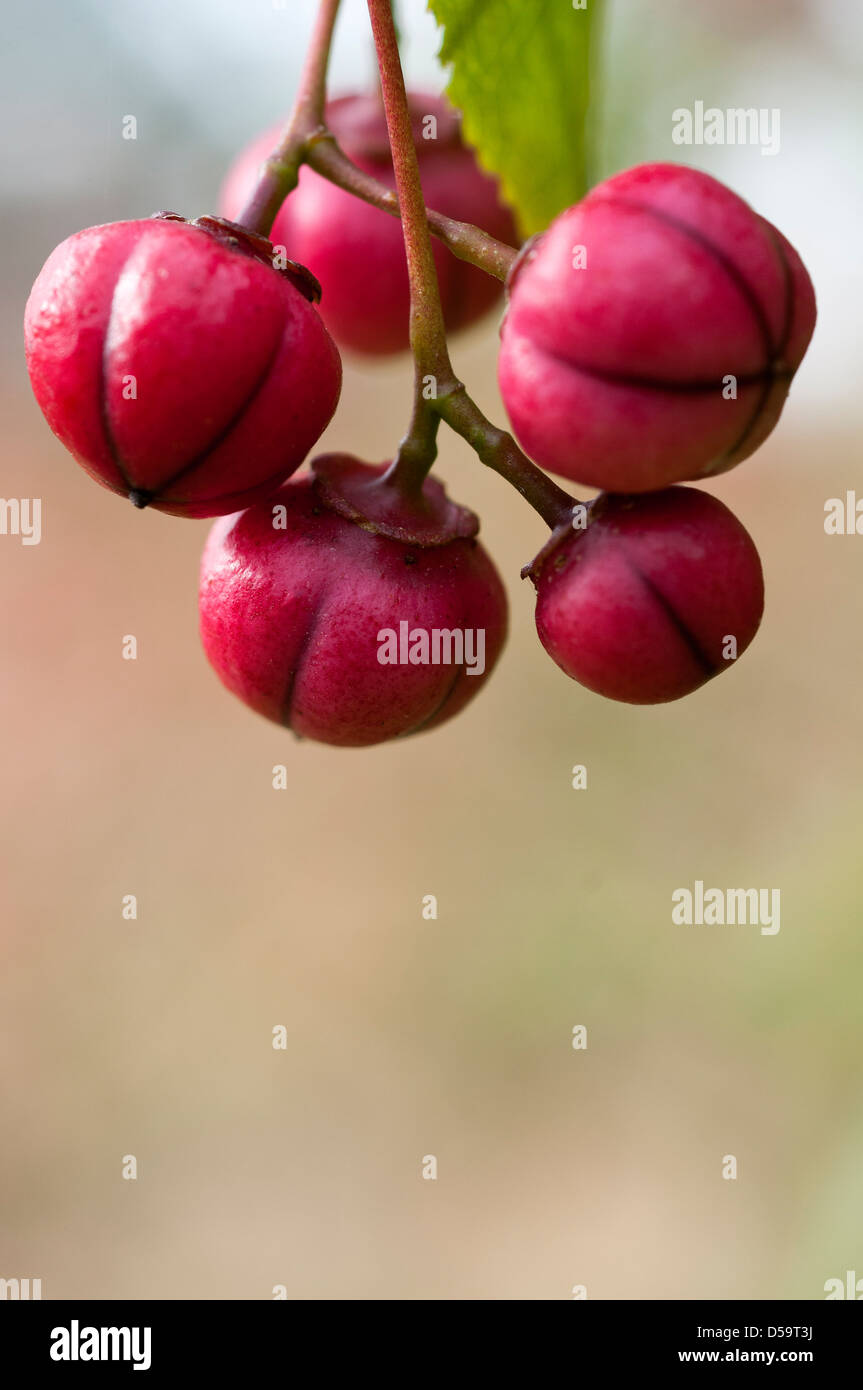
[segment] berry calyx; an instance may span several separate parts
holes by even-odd
[[[725,505],[697,489],[676,487],[647,495],[602,495],[589,505],[584,528],[559,527],[524,575],[531,578],[537,590],[536,626],[542,644],[565,673],[588,688],[607,697],[636,704],[664,703],[689,693],[732,664],[751,642],[762,617],[764,594],[760,557],[748,533]]]
[[[419,491],[406,493],[397,478],[394,466],[387,464],[376,466],[368,465],[347,454],[320,455],[311,463],[319,498],[331,509],[369,532],[423,547],[444,545],[456,539],[472,539],[479,531],[479,519],[471,510],[451,501],[439,480],[430,476],[426,477]]]
[[[425,481],[422,501],[394,497],[385,483],[388,466],[372,467],[342,454],[315,461],[313,473],[288,482],[268,501],[214,523],[203,555],[200,590],[200,622],[204,650],[224,685],[253,709],[304,737],[341,746],[363,746],[432,728],[459,712],[484,684],[502,650],[507,628],[507,597],[494,565],[475,537],[477,518],[447,502],[441,485]]]
[[[88,228],[67,239],[51,254],[32,288],[25,314],[27,361],[35,396],[52,430],[92,478],[138,505],[189,517],[220,516],[268,494],[299,466],[332,417],[341,389],[341,365],[338,353],[312,304],[319,291],[315,278],[294,262],[276,270],[270,243],[218,218],[185,219],[164,212],[155,217]]]
[[[781,233],[720,182],[692,168],[670,164],[649,164],[632,169],[604,181],[524,248],[510,275],[499,363],[499,383],[507,411],[522,448],[543,467],[580,483],[617,492],[645,491],[725,471],[756,450],[777,423],[792,379],[812,336],[816,313],[813,287],[799,256]]]
[[[310,267],[322,286],[321,316],[340,346],[362,354],[390,354],[408,349],[410,294],[401,227],[396,219],[337,188],[308,167],[300,169],[298,188],[287,197],[272,226],[271,239]],[[481,170],[472,151],[461,140],[459,118],[445,99],[413,92],[409,99],[426,203],[453,218],[474,224],[501,241],[517,245],[517,233],[511,212],[501,203],[496,182]],[[385,114],[377,94],[353,94],[327,103],[326,123],[347,155],[363,170],[391,188],[395,186]],[[437,242],[433,249],[447,330],[454,331],[480,318],[499,298],[502,288],[491,276],[454,256]],[[235,161],[223,187],[219,203],[227,217],[239,217],[254,187],[262,163],[278,143],[279,127],[259,136]]]

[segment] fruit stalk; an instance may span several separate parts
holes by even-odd
[[[404,240],[411,290],[411,346],[418,366],[436,376],[449,367],[444,322],[439,293],[436,268],[432,254],[410,111],[402,70],[391,0],[367,0],[378,59],[382,94],[391,148],[398,200],[401,208]]]
[[[449,354],[417,158],[390,0],[368,0],[379,65],[411,286],[411,346],[415,361],[414,410],[410,428],[401,445],[392,473],[407,488],[418,488],[436,458],[436,420],[442,418],[471,445],[481,460],[509,481],[552,528],[569,514],[575,501],[531,463],[508,434],[492,425],[473,402],[452,369]],[[434,394],[427,400],[426,391],[431,377]]]
[[[577,501],[529,460],[509,433],[500,429],[487,419],[460,382],[455,382],[450,390],[445,391],[438,400],[438,413],[475,451],[481,462],[496,472],[514,487],[553,530],[569,519]]]
[[[279,146],[265,163],[259,183],[249,203],[238,220],[243,225],[263,235],[268,234],[277,213],[286,196],[296,185],[309,141],[314,132],[323,126],[327,72],[334,29],[341,0],[320,0],[315,26],[307,53],[294,106],[283,138]]]

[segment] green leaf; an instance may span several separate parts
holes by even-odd
[[[589,69],[604,0],[586,0],[587,8],[574,8],[571,0],[428,0],[429,8],[444,30],[440,60],[453,68],[447,95],[463,114],[465,138],[476,148],[483,165],[500,178],[506,199],[514,209],[526,236],[544,228],[559,212],[579,199],[587,189],[589,158],[587,128]]]

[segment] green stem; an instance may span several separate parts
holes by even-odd
[[[387,473],[388,480],[398,484],[404,493],[415,494],[420,491],[423,482],[434,463],[437,456],[437,438],[440,420],[433,401],[427,401],[422,394],[423,388],[419,373],[415,368],[414,400],[411,419],[408,431],[400,443],[394,463]]]
[[[278,147],[265,163],[256,189],[239,219],[240,224],[262,235],[268,235],[285,197],[295,188],[310,138],[325,125],[326,78],[334,29],[341,0],[320,0],[316,21],[303,69],[295,102],[285,133]]]
[[[570,518],[577,500],[560,487],[524,454],[511,435],[495,426],[487,419],[460,382],[455,381],[438,397],[437,408],[442,419],[472,447],[482,462],[509,482],[553,529]]]

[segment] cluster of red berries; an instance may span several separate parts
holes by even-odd
[[[340,347],[379,355],[407,347],[409,292],[400,225],[304,167],[267,240],[235,224],[274,137],[268,132],[239,159],[224,188],[222,216],[188,221],[174,214],[86,229],[60,244],[34,283],[25,318],[28,364],[35,395],[53,431],[93,478],[136,503],[184,517],[217,516],[203,558],[200,604],[203,646],[224,683],[254,709],[306,736],[341,745],[366,745],[432,727],[456,713],[486,680],[506,639],[507,607],[502,580],[477,539],[477,517],[449,501],[434,478],[409,495],[386,468],[328,455],[289,483],[336,410],[341,381]],[[751,453],[772,430],[814,327],[815,301],[806,269],[782,235],[715,179],[683,167],[653,164],[610,178],[523,248],[509,277],[500,358],[500,389],[518,440],[540,467],[605,491],[560,525],[527,571],[538,589],[537,626],[542,643],[566,673],[603,695],[640,704],[671,699],[696,688],[745,650],[759,624],[763,602],[762,570],[752,540],[725,506],[701,492],[669,485],[723,471]],[[410,99],[427,202],[504,240],[515,242],[513,220],[460,138],[456,117],[438,98]],[[381,105],[361,96],[330,103],[327,121],[355,163],[392,186],[392,166]],[[435,246],[446,325],[455,329],[477,318],[496,300],[498,282]],[[435,660],[413,634],[443,634],[456,660]],[[381,659],[384,633],[401,633],[402,660]],[[465,660],[463,635],[482,633],[482,663]],[[427,116],[435,117],[436,140],[421,138]]]

